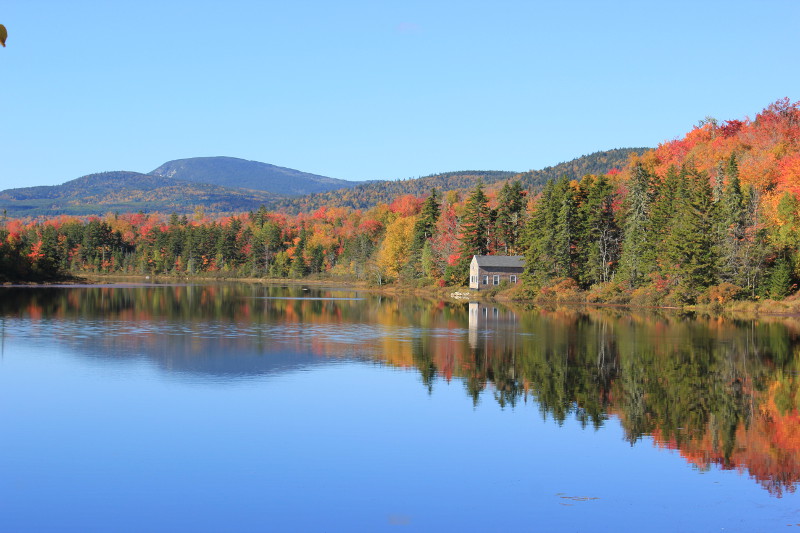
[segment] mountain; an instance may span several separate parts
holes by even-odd
[[[268,192],[285,196],[295,196],[328,191],[355,186],[358,183],[308,173],[264,163],[229,157],[198,157],[169,161],[149,173],[152,175],[177,179],[190,182],[204,183],[228,187],[244,188]]]
[[[123,171],[93,174],[69,181],[61,185],[22,188],[0,191],[0,208],[12,217],[66,214],[79,215],[98,215],[110,212],[165,212],[190,213],[199,205],[209,212],[239,212],[257,209],[263,205],[270,209],[294,213],[336,206],[366,209],[381,203],[390,203],[401,195],[425,196],[434,187],[442,191],[455,190],[464,193],[472,189],[480,178],[489,188],[509,179],[520,180],[525,188],[535,191],[547,181],[565,175],[576,180],[586,174],[603,174],[614,168],[624,168],[631,154],[645,152],[645,148],[628,148],[598,152],[547,168],[523,173],[504,171],[463,171],[442,173],[414,179],[389,181],[353,182],[319,176],[263,163],[227,157],[208,157],[177,160],[166,163],[149,174]]]
[[[8,215],[13,217],[63,214],[80,215],[100,214],[117,211],[122,212],[152,211],[184,213],[193,211],[199,205],[209,211],[222,212],[246,211],[274,201],[276,196],[268,192],[221,187],[216,185],[197,183],[133,172],[117,171],[87,175],[56,186],[45,186],[11,189],[0,191],[0,209],[6,210]]]

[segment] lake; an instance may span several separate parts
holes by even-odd
[[[797,483],[800,479],[800,319],[779,317],[756,321],[570,307],[539,309],[390,297],[347,289],[230,284],[131,286],[0,287],[0,531],[497,531],[768,531],[800,529]]]

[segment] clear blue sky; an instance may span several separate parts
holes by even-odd
[[[682,135],[706,115],[722,119],[750,117],[778,98],[800,99],[800,2],[795,0],[662,2],[564,1],[272,1],[11,1],[0,4],[0,22],[9,29],[7,48],[0,48],[0,189],[60,183],[90,173],[109,170],[150,171],[170,159],[222,155],[251,159],[343,179],[396,179],[464,169],[534,170],[598,150],[630,146],[650,146]]]

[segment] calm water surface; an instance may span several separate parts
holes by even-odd
[[[795,489],[800,478],[799,320],[737,321],[562,308],[539,310],[390,298],[347,290],[228,285],[174,286],[0,288],[0,531],[499,531],[789,531],[800,526],[800,504]]]

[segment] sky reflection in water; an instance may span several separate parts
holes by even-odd
[[[180,287],[17,289],[0,291],[2,354],[0,362],[0,530],[139,531],[463,529],[473,531],[515,527],[530,530],[769,531],[800,523],[794,486],[800,478],[797,413],[796,323],[786,320],[752,323],[555,310],[536,312],[397,299],[339,291],[214,285]]]

